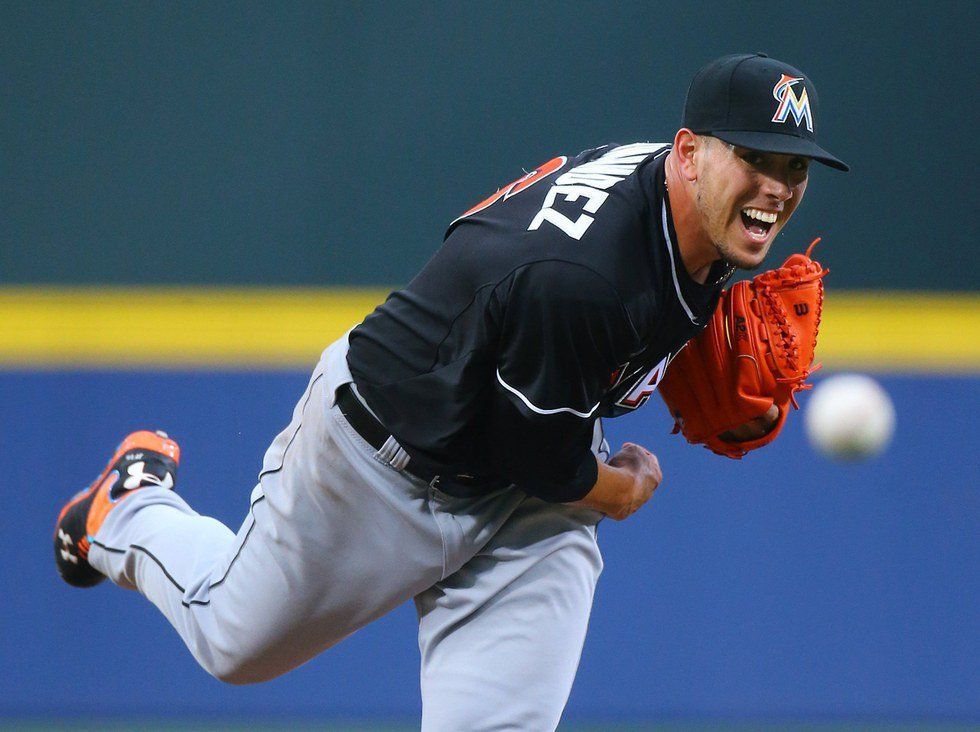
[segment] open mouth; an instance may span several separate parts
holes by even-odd
[[[740,215],[743,226],[749,235],[754,239],[761,241],[766,239],[778,216],[776,212],[765,211],[757,208],[746,207],[742,209]]]

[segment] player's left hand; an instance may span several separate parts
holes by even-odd
[[[726,442],[742,442],[761,438],[770,432],[777,424],[779,417],[779,409],[774,403],[766,413],[730,430],[721,433],[718,438]]]
[[[812,386],[805,381],[811,373],[824,296],[822,279],[828,272],[809,256],[818,239],[811,244],[805,254],[792,254],[781,267],[758,274],[753,280],[738,282],[722,295],[710,324],[684,347],[670,365],[658,389],[675,420],[675,431],[681,431],[690,443],[700,443],[719,454],[736,459],[771,442],[778,435],[795,401],[794,393]]]

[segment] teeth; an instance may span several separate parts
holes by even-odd
[[[774,212],[768,212],[753,208],[744,208],[743,211],[748,217],[767,223],[774,223],[777,219],[777,214]]]

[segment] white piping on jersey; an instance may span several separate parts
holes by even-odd
[[[361,404],[379,423],[383,423],[378,415],[374,412],[360,393],[355,383],[353,381],[349,382],[351,390],[357,399]]]
[[[676,265],[673,253],[673,244],[669,232],[667,217],[667,205],[665,200],[662,204],[662,227],[671,264],[671,273],[677,296],[681,304],[687,315],[693,324],[697,325],[699,324],[685,300],[682,294],[676,270]]]
[[[546,409],[538,407],[532,403],[529,399],[518,390],[504,381],[498,368],[496,373],[499,383],[506,389],[520,398],[526,406],[534,412],[539,414],[546,415],[561,413],[570,413],[582,418],[588,418],[597,410],[601,402],[597,402],[588,412],[582,412],[569,407],[561,407],[550,409]]]

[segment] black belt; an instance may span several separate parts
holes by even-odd
[[[339,386],[336,392],[336,402],[340,410],[351,426],[369,445],[380,451],[392,435],[384,426],[365,406],[355,394],[349,382]],[[470,497],[485,494],[498,487],[502,487],[502,483],[477,478],[466,474],[441,472],[429,469],[410,458],[410,470],[407,466],[403,471],[439,490],[455,497]]]

